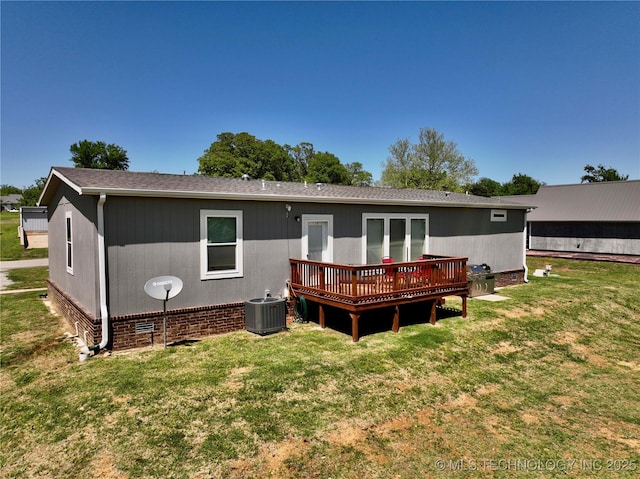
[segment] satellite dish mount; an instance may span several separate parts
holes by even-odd
[[[144,286],[145,292],[152,298],[163,301],[163,330],[164,348],[166,348],[167,342],[166,332],[167,314],[167,304],[168,300],[178,295],[182,291],[183,283],[181,279],[174,276],[158,276],[147,281]]]

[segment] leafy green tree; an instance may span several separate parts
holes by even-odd
[[[535,194],[544,183],[538,181],[527,175],[519,173],[514,175],[510,181],[503,184],[501,190],[501,195],[528,195]]]
[[[398,188],[443,189],[455,191],[461,191],[464,185],[470,183],[473,176],[477,175],[478,171],[473,160],[464,157],[459,151],[455,142],[451,141],[446,141],[443,134],[429,128],[422,128],[419,133],[418,143],[413,144],[407,139],[400,139],[389,148],[390,155],[384,165],[381,177],[382,185]]]
[[[328,183],[346,185],[351,185],[351,178],[349,172],[336,156],[328,152],[318,152],[309,160],[308,173],[306,180],[315,183]]]
[[[46,183],[47,177],[42,177],[37,179],[34,184],[22,191],[22,199],[19,206],[36,206],[37,202],[38,201]]]
[[[77,168],[89,168],[119,170],[127,170],[129,166],[129,161],[126,150],[115,144],[107,144],[101,141],[94,142],[87,140],[83,140],[70,146],[70,151],[72,154],[71,160]]]
[[[358,162],[352,162],[344,165],[349,175],[350,179],[350,184],[354,186],[371,186],[373,182],[373,178],[371,173],[363,169],[362,163]]]
[[[312,143],[302,142],[295,146],[286,145],[282,146],[270,140],[263,141],[246,132],[238,133],[225,132],[217,135],[217,139],[198,160],[199,164],[198,172],[203,175],[231,177],[241,177],[247,173],[251,178],[284,181],[304,181],[340,184],[371,184],[371,174],[365,171],[359,162],[344,166],[336,156],[328,152],[316,152]]]
[[[313,144],[306,142],[302,142],[295,146],[284,145],[285,149],[292,158],[296,166],[296,181],[301,181],[308,176],[308,167],[310,160],[314,157],[315,153]]]
[[[0,185],[0,196],[6,196],[12,194],[21,194],[22,190],[19,188],[12,185],[5,184],[1,184],[3,185]]]
[[[203,175],[240,178],[247,173],[251,178],[284,181],[292,181],[297,179],[296,166],[293,159],[282,146],[271,140],[260,140],[246,132],[238,133],[225,132],[217,135],[217,139],[204,153],[198,160],[199,164],[198,172]]]
[[[622,175],[615,169],[611,167],[606,167],[600,164],[596,168],[588,164],[583,168],[586,174],[581,177],[581,183],[601,182],[612,181],[623,181],[628,180],[629,176],[627,175]]]
[[[469,193],[475,195],[487,197],[498,196],[502,194],[502,187],[501,183],[491,179],[483,177],[476,182],[470,185],[468,189]]]

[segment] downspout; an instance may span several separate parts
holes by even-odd
[[[101,193],[97,205],[98,248],[98,268],[99,296],[100,308],[102,324],[101,341],[98,345],[91,345],[88,349],[96,354],[107,345],[109,338],[109,314],[107,304],[106,260],[104,218],[104,205],[107,198],[106,193]]]
[[[530,210],[526,210],[524,216],[523,242],[523,254],[524,276],[524,282],[527,283],[529,282],[528,277],[527,254],[527,225],[528,221],[527,220],[527,216]]]

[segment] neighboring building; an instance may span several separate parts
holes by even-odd
[[[244,302],[270,291],[275,297],[283,293],[290,273],[290,257],[350,264],[380,263],[382,256],[393,256],[396,261],[415,259],[425,253],[469,257],[469,263],[488,263],[497,274],[497,284],[511,284],[525,281],[525,225],[528,206],[507,201],[446,192],[314,184],[55,167],[50,172],[39,203],[49,207],[49,294],[61,313],[88,343],[120,349],[151,344],[150,330],[162,331],[162,303],[147,296],[142,288],[150,278],[165,275],[179,276],[185,286],[180,294],[169,301],[168,341],[176,341],[244,328]]]
[[[640,180],[604,182],[550,186],[542,186],[535,195],[502,197],[503,200],[536,205],[538,207],[528,215],[528,248],[534,250],[634,255],[640,255]]]
[[[3,211],[9,211],[13,212],[17,211],[17,209],[22,199],[22,194],[11,194],[4,196],[0,196],[0,204]]]
[[[18,233],[20,238],[20,244],[29,249],[36,248],[48,248],[48,216],[46,207],[23,207],[20,207],[20,224]]]

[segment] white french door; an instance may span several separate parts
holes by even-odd
[[[376,264],[381,262],[383,257],[391,257],[395,261],[412,261],[419,258],[428,251],[428,215],[382,214],[363,214],[363,263],[368,264]]]

